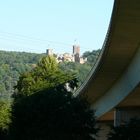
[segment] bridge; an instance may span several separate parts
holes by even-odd
[[[121,123],[122,119],[127,119],[136,115],[140,116],[140,0],[115,0],[111,19],[108,31],[101,52],[97,61],[95,65],[92,69],[88,76],[86,81],[79,89],[75,94],[81,96],[86,96],[92,108],[96,110],[95,114],[100,120],[105,121],[115,120],[115,123]]]

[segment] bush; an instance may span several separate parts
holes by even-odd
[[[39,91],[39,92],[30,96],[28,96],[16,101],[15,102],[13,106],[12,116],[12,122],[10,132],[10,137],[14,140],[63,140],[61,139],[68,140],[95,140],[94,136],[95,137],[99,129],[95,127],[96,121],[94,115],[94,111],[90,109],[90,107],[87,101],[78,97],[73,97],[71,92],[69,92],[60,85],[55,88],[46,90]]]
[[[140,119],[138,119],[134,118],[129,121],[129,122],[116,127],[113,127],[111,131],[108,136],[108,140],[140,140]]]

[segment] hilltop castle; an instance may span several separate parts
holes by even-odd
[[[59,62],[57,63],[66,61],[71,62],[77,62],[82,64],[86,62],[87,60],[88,59],[84,59],[84,58],[80,56],[80,46],[78,45],[73,45],[73,51],[71,55],[70,53],[58,54],[57,53],[56,58],[57,60]],[[53,55],[53,50],[51,49],[47,49],[46,52],[47,55]]]

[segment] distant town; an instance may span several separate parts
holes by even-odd
[[[72,46],[73,48],[72,54],[68,53],[60,54],[55,54],[56,58],[58,63],[66,61],[71,62],[76,62],[82,64],[84,64],[87,60],[87,58],[82,58],[84,57],[80,56],[80,46],[78,45],[74,45]],[[50,56],[53,55],[54,55],[53,50],[54,49],[47,49],[46,52],[46,54]]]

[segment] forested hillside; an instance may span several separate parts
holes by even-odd
[[[95,63],[99,55],[100,51],[100,49],[98,50],[94,50],[90,52],[91,51],[88,51],[84,53],[83,54],[83,58],[87,58],[87,62],[83,64],[78,63],[74,62],[76,63],[72,62],[68,62],[60,63],[60,68],[64,70],[65,71],[70,72],[68,71],[76,73],[79,83],[80,86],[84,81],[90,71],[92,67]]]
[[[30,70],[32,69],[42,56],[44,56],[44,54],[38,54],[22,52],[14,52],[0,51],[0,96],[2,97],[6,97],[6,98],[13,93],[13,86],[15,86],[20,74]]]
[[[46,55],[47,54],[40,54],[21,52],[14,52],[0,51],[0,97],[4,98],[8,98],[12,94],[14,89],[12,88],[15,86],[20,75],[22,73],[29,71],[35,67],[38,62],[42,57]],[[96,50],[98,51],[86,52],[83,55],[83,57],[87,57],[87,61],[85,64],[81,64],[72,62],[64,62],[59,64],[60,68],[65,71],[67,72],[72,71],[76,73],[79,81],[79,85],[83,82],[91,68],[93,64],[96,60],[100,51],[101,50]]]

